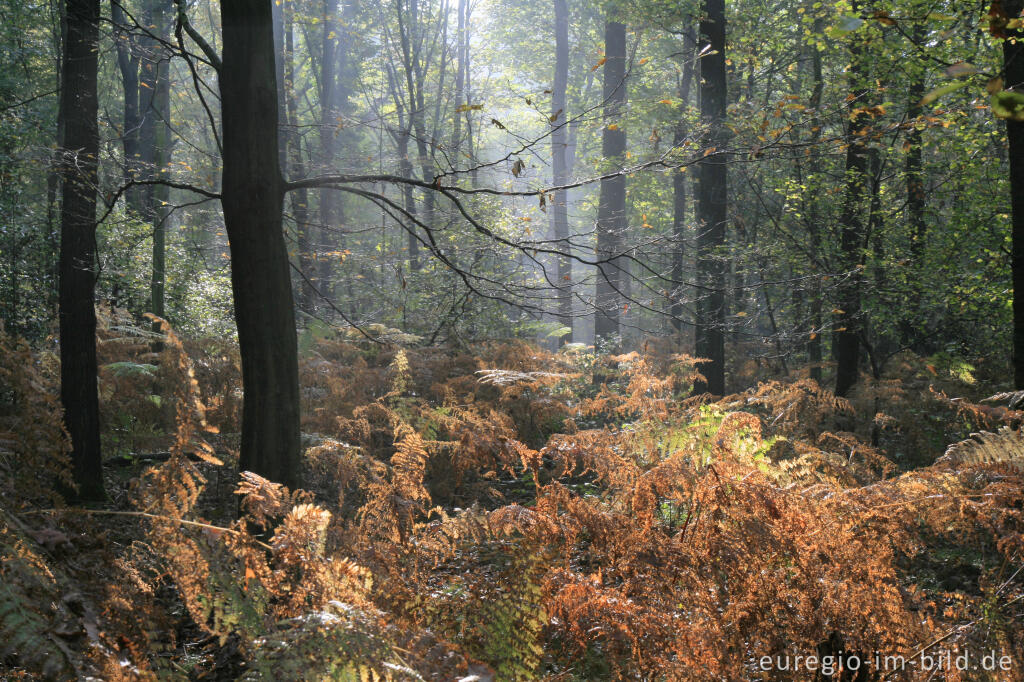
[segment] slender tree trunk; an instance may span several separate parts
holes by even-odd
[[[271,0],[221,0],[223,52],[220,80],[223,126],[223,160],[222,205],[231,250],[232,282],[242,367],[244,397],[241,440],[240,467],[293,487],[298,482],[300,471],[299,397],[296,335],[289,262],[282,226],[283,184],[279,166],[278,111]]]
[[[701,120],[707,129],[706,148],[714,150],[700,161],[696,201],[697,221],[697,281],[699,286],[695,340],[696,356],[710,360],[700,368],[708,381],[695,384],[695,391],[722,395],[725,391],[725,354],[724,350],[725,296],[727,269],[723,253],[728,215],[727,192],[727,157],[723,149],[726,140],[724,125],[726,114],[726,25],[724,0],[705,0],[704,12],[700,24],[700,41],[706,54],[701,58]]]
[[[320,125],[319,132],[321,173],[330,173],[335,159],[338,119],[336,103],[336,63],[338,52],[337,26],[335,20],[339,0],[324,0],[322,20],[323,39],[321,49],[320,72]],[[325,255],[334,240],[330,232],[337,228],[339,223],[337,190],[322,187],[319,191],[319,217],[320,227],[318,236],[315,283],[321,294],[329,296],[331,292],[331,260]]]
[[[170,137],[170,102],[169,55],[161,45],[153,45],[153,68],[155,72],[154,92],[152,110],[148,115],[154,119],[152,177],[157,178],[169,164],[171,152]],[[165,317],[166,246],[166,224],[168,216],[169,188],[162,185],[152,186],[149,213],[153,235],[150,312],[159,317]],[[166,0],[154,0],[152,18],[153,31],[165,41],[169,36]]]
[[[296,74],[294,32],[294,7],[292,2],[284,2],[282,12],[284,48],[282,69],[284,74],[283,91],[286,118],[285,143],[289,172],[296,178],[305,177],[305,165],[302,149],[302,139],[298,132],[298,104],[295,89]],[[299,306],[301,310],[312,312],[316,305],[316,297],[310,278],[314,277],[315,263],[312,256],[311,227],[309,220],[309,194],[305,187],[292,192],[290,196],[290,206],[296,226],[299,254],[300,270],[305,276],[301,278]]]
[[[911,272],[910,299],[900,325],[901,342],[905,345],[916,344],[920,328],[919,319],[923,294],[922,279],[924,272],[923,258],[927,227],[925,215],[926,205],[925,179],[923,165],[923,122],[919,120],[922,114],[921,100],[925,94],[925,70],[921,67],[911,80],[908,94],[907,123],[905,170],[907,201],[906,214],[910,235]],[[912,35],[914,43],[922,44],[926,38],[925,26],[917,25]]]
[[[620,255],[626,223],[625,206],[626,177],[622,174],[601,180],[597,227],[597,255],[600,263],[597,275],[596,290],[595,339],[611,339],[619,335],[622,277]],[[625,80],[626,46],[625,25],[609,18],[605,25],[604,102],[602,152],[605,159],[615,167],[620,167],[626,148],[626,133],[622,126],[627,90]]]
[[[860,39],[855,37],[850,44],[851,63],[849,73],[850,81],[850,94],[848,102],[849,120],[847,133],[846,180],[845,197],[840,222],[840,252],[841,282],[838,288],[838,310],[835,314],[833,343],[837,362],[835,392],[838,396],[846,396],[857,380],[860,355],[861,310],[861,287],[863,279],[863,252],[866,232],[862,214],[869,178],[869,153],[866,145],[871,116],[864,111],[868,94],[866,83],[865,47]]]
[[[397,148],[399,159],[399,169],[401,177],[410,179],[414,177],[413,165],[409,157],[409,143],[410,133],[407,128],[398,134]],[[419,242],[415,235],[416,225],[411,223],[408,227],[407,240],[409,267],[410,271],[416,271],[420,269]],[[405,211],[411,216],[416,217],[417,209],[412,185],[403,184],[402,190]]]
[[[568,36],[569,18],[566,0],[554,0],[555,30],[555,63],[550,121],[553,127],[551,137],[552,175],[554,186],[566,185],[569,180],[567,164],[567,92],[569,52]],[[561,325],[570,329],[569,333],[559,338],[559,345],[573,342],[572,325],[572,267],[570,258],[566,255],[557,257],[556,268],[556,278],[558,289],[556,318]],[[555,190],[551,207],[553,234],[558,248],[567,254],[570,250],[567,197],[567,190]]]
[[[99,148],[97,83],[99,0],[65,0],[66,26],[61,89],[64,139],[63,144],[61,234],[59,276],[59,311],[61,374],[61,395],[66,426],[71,439],[73,471],[79,500],[96,500],[104,497],[100,443],[97,380],[95,293],[97,173]]]
[[[812,111],[811,126],[812,153],[809,170],[814,183],[818,182],[820,152],[818,147],[821,137],[821,125],[820,112],[824,85],[823,80],[821,51],[816,43],[812,43],[812,71],[813,85],[809,106]],[[810,371],[811,378],[820,384],[822,380],[822,347],[821,330],[823,326],[822,311],[822,289],[820,280],[816,278],[812,286],[810,308],[811,330],[807,344],[808,359],[811,366]],[[819,224],[818,197],[811,196],[808,225],[810,246],[815,257],[821,257],[821,229]],[[816,35],[822,31],[822,20],[816,19],[813,30]]]
[[[1024,390],[1024,123],[1007,119],[1006,124],[1009,149],[1010,183],[1012,218],[1011,270],[1014,295],[1013,304],[1013,355],[1015,388]],[[1018,29],[1003,45],[1004,65],[1004,81],[1007,89],[1015,89],[1019,92],[1024,86],[1024,44]],[[1018,17],[1024,7],[1022,0],[1005,0],[1003,6],[1009,17]]]
[[[673,244],[670,299],[670,311],[673,327],[677,333],[682,331],[684,310],[682,301],[684,293],[682,282],[684,276],[686,251],[686,235],[689,177],[678,169],[673,175]],[[695,54],[693,37],[687,33],[683,34],[683,65],[678,92],[680,99],[680,115],[675,127],[673,145],[678,147],[685,142],[689,133],[685,113],[689,106],[691,88],[693,79]]]
[[[124,156],[124,181],[127,183],[137,178],[139,162],[139,131],[140,125],[139,102],[139,54],[131,33],[127,28],[127,22],[122,6],[118,0],[111,0],[111,15],[115,30],[114,39],[119,70],[121,75],[124,103],[122,141]],[[131,187],[126,192],[125,199],[127,207],[139,217],[143,214],[140,192],[143,188]]]

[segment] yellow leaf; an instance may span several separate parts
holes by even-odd
[[[612,131],[617,130],[618,130],[619,126],[618,125],[613,123],[607,126],[607,129]]]
[[[668,105],[670,106],[674,104],[672,100],[665,98],[667,99],[660,100],[659,103],[662,104]]]

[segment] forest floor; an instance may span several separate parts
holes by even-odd
[[[729,385],[748,387],[718,400],[690,396],[699,364],[661,339],[623,356],[601,356],[579,345],[553,353],[520,341],[480,343],[461,350],[364,344],[349,338],[309,338],[301,358],[305,490],[291,490],[236,469],[241,396],[237,348],[225,340],[162,338],[113,315],[100,333],[101,395],[108,504],[88,509],[64,507],[52,488],[67,469],[56,394],[56,358],[7,336],[0,340],[0,674],[8,679],[436,679],[667,680],[844,679],[871,679],[1024,680],[1024,453],[1018,395],[996,394],[998,371],[947,356],[892,358],[882,378],[864,377],[849,399],[837,398],[797,368],[784,377],[737,348]]]

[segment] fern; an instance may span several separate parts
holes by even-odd
[[[253,656],[244,680],[292,680],[307,679],[373,682],[380,680],[423,680],[419,673],[401,661],[378,620],[362,610],[335,600],[323,609],[282,621],[277,628],[256,638],[252,643]]]
[[[1024,437],[1019,430],[1003,427],[995,432],[973,432],[969,438],[949,446],[945,454],[937,463],[946,464],[954,467],[963,466],[980,466],[992,464],[1003,464],[1024,472]]]
[[[56,604],[60,602],[61,590],[55,575],[45,559],[31,547],[31,543],[8,515],[0,509],[0,656],[10,656],[26,667],[42,672],[49,679],[70,679],[76,676],[76,669],[68,649],[54,634],[57,617]]]

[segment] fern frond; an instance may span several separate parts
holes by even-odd
[[[1001,392],[985,398],[982,402],[1005,402],[1010,409],[1016,410],[1024,407],[1024,391],[1013,391],[1011,392]]]
[[[10,656],[29,669],[41,672],[47,679],[71,679],[76,677],[75,666],[67,648],[54,634],[57,616],[56,605],[60,600],[60,587],[54,574],[43,557],[31,547],[31,542],[16,527],[9,523],[6,512],[0,511],[0,657]]]
[[[936,463],[954,467],[963,466],[981,466],[991,464],[1005,464],[1024,472],[1024,436],[1021,431],[1003,427],[995,432],[982,432],[972,433],[969,439],[950,445],[946,452]]]

